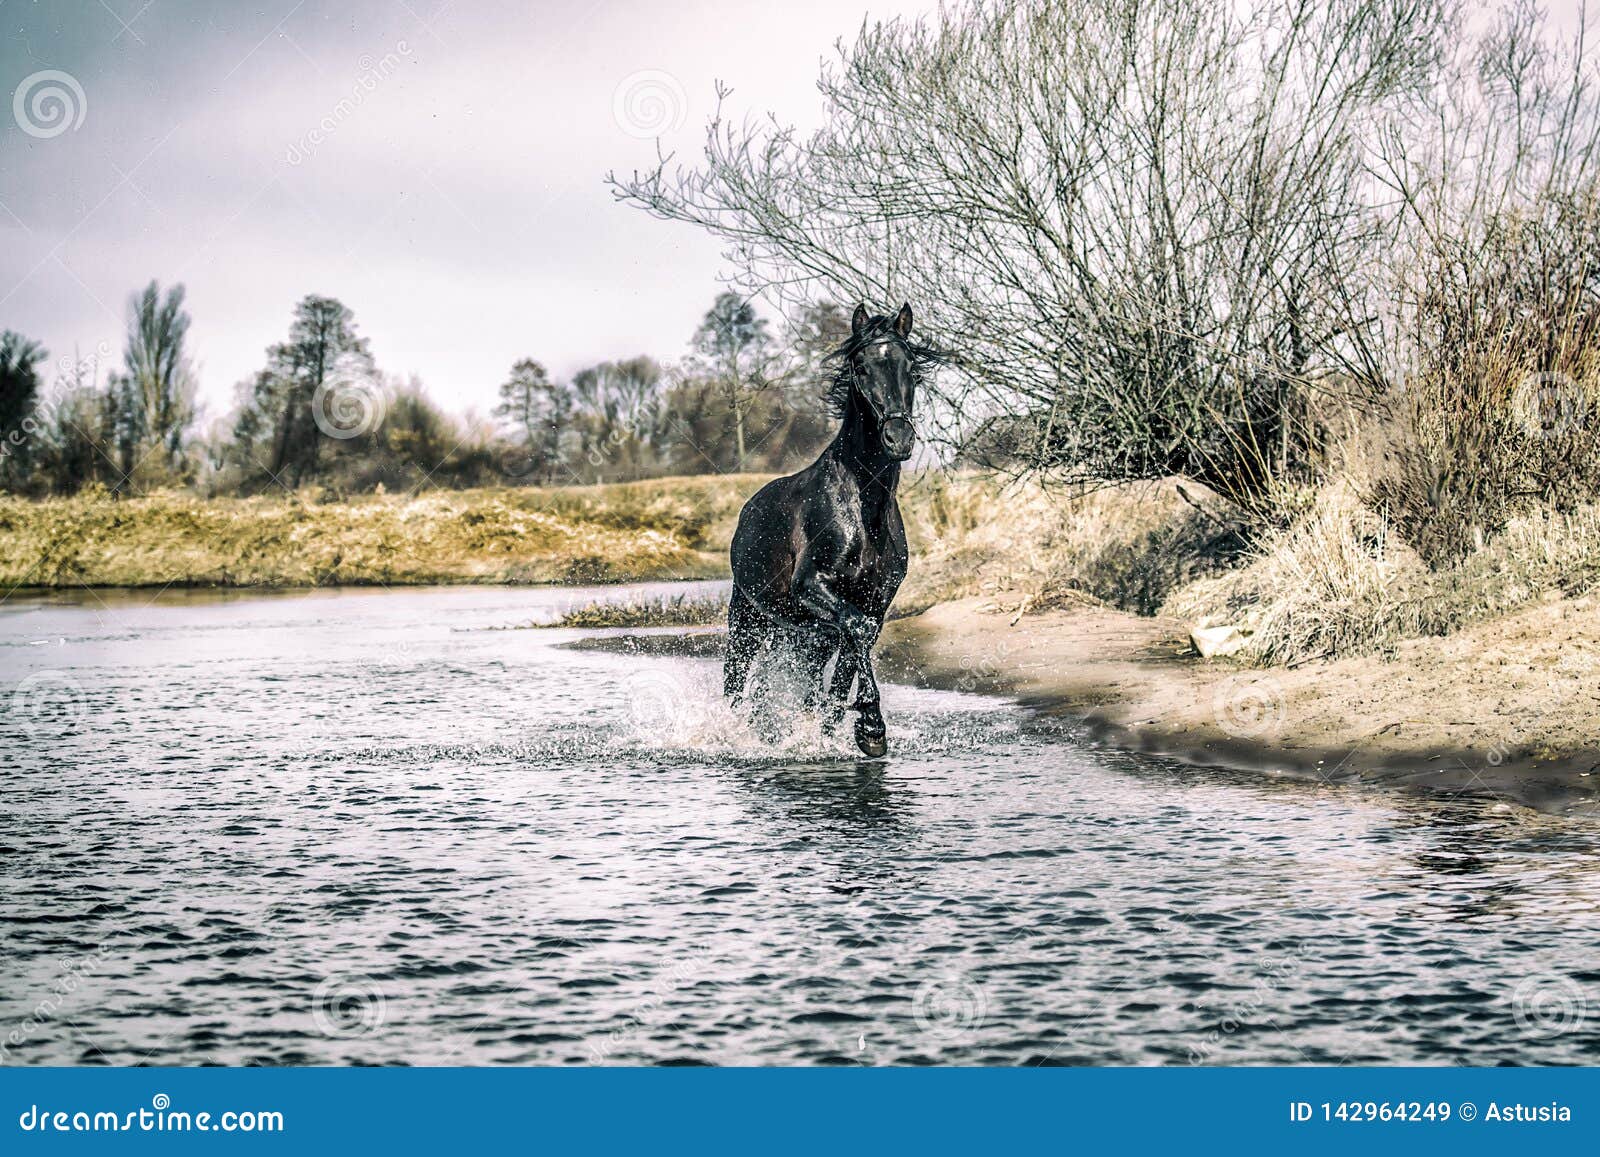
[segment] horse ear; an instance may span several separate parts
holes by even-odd
[[[852,336],[859,337],[865,329],[869,320],[869,314],[864,304],[859,304],[852,316],[851,322],[852,330]]]
[[[908,338],[911,332],[913,321],[912,311],[909,303],[905,303],[897,315],[894,324],[895,329],[901,338]]]

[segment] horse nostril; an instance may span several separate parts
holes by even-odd
[[[899,418],[892,418],[883,425],[882,438],[885,450],[894,455],[903,457],[909,454],[915,440],[915,430],[909,422]]]

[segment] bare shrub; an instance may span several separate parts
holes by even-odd
[[[1570,42],[1553,41],[1537,8],[1521,2],[1503,11],[1481,39],[1462,38],[1432,94],[1417,109],[1419,125],[1379,141],[1376,172],[1398,195],[1393,302],[1387,316],[1390,348],[1408,363],[1398,370],[1405,392],[1394,402],[1394,444],[1372,495],[1403,537],[1435,568],[1458,562],[1502,530],[1514,515],[1540,504],[1567,511],[1593,496],[1600,481],[1600,426],[1595,422],[1600,370],[1600,191],[1596,166],[1600,124],[1594,68],[1582,26]]]
[[[867,25],[820,79],[828,123],[808,139],[776,123],[712,121],[699,168],[658,169],[613,182],[617,196],[663,218],[692,222],[723,238],[750,291],[839,300],[914,301],[941,343],[961,356],[941,387],[944,436],[958,445],[985,423],[1006,418],[1028,464],[1080,482],[1186,475],[1246,501],[1302,466],[1316,437],[1311,404],[1320,395],[1360,396],[1378,380],[1367,282],[1383,227],[1368,203],[1360,143],[1380,131],[1396,96],[1428,83],[1442,42],[1449,0],[1267,0],[1247,7],[1187,0],[1119,0],[1091,7],[1057,0],[978,0],[923,20]]]
[[[1017,482],[994,476],[927,473],[908,477],[901,502],[916,562],[894,607],[895,614],[912,613],[944,599],[983,595],[1012,610],[1039,610],[1097,600],[1140,614],[1152,615],[1174,589],[1233,564],[1245,542],[1243,523],[1209,492],[1171,480],[1127,484],[1074,494],[1044,487],[1036,480]]]

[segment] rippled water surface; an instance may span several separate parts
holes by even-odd
[[[580,591],[460,589],[241,597],[102,595],[7,601],[1,611],[0,1062],[9,1063],[1398,1063],[1600,1061],[1600,901],[1595,828],[1479,802],[1429,800],[1233,777],[1107,752],[1004,701],[886,686],[891,758],[871,764],[797,726],[775,751],[720,705],[714,663],[567,649],[572,631],[492,630],[546,617]]]

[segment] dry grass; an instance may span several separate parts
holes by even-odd
[[[175,492],[115,500],[100,490],[46,502],[0,497],[0,580],[8,586],[143,585],[286,586],[461,583],[579,583],[724,576],[726,543],[741,502],[761,480],[748,476],[713,476],[594,487],[430,492],[419,497],[372,496],[335,503],[319,503],[314,495],[202,500]]]
[[[1275,665],[1386,650],[1409,638],[1446,634],[1515,611],[1552,593],[1580,594],[1600,583],[1600,503],[1516,515],[1498,535],[1453,564],[1431,569],[1376,510],[1365,486],[1345,479],[1299,497],[1299,515],[1246,548],[1241,523],[1205,491],[1169,480],[1074,495],[986,476],[908,475],[901,500],[915,557],[893,613],[904,616],[947,599],[983,595],[998,608],[1019,613],[1095,599],[1135,613],[1171,615],[1200,626],[1236,622],[1252,632],[1244,660]],[[383,496],[321,504],[314,496],[206,501],[172,493],[115,501],[102,492],[43,502],[0,498],[0,582],[14,586],[272,585],[619,582],[727,576],[726,551],[738,509],[764,478],[737,476],[671,479],[602,487],[434,492],[414,499]],[[559,625],[593,627],[698,625],[722,620],[725,601],[680,599],[598,604],[572,610]]]
[[[1152,615],[1173,589],[1222,568],[1243,547],[1239,527],[1208,492],[1192,483],[1182,484],[1187,500],[1176,481],[1127,484],[1082,494],[1054,490],[1036,483],[1007,483],[987,477],[926,474],[907,480],[901,502],[914,554],[912,570],[895,605],[898,613],[915,612],[942,600],[978,595],[992,595],[1000,606],[1041,609],[1089,596],[1137,613]]]
[[[766,479],[749,475],[676,478],[609,486],[537,489],[437,491],[413,498],[380,495],[323,503],[314,490],[295,496],[203,500],[174,492],[115,500],[100,490],[46,502],[0,497],[0,580],[8,586],[106,585],[289,586],[456,583],[582,583],[727,576],[726,551],[742,503]],[[990,478],[929,473],[907,477],[901,501],[916,559],[896,610],[919,609],[942,599],[983,592],[1040,607],[1078,590],[1134,610],[1152,611],[1171,587],[1216,566],[1206,549],[1218,535],[1217,524],[1182,500],[1174,483],[1138,484],[1071,498],[1033,484],[1007,486]]]
[[[1260,541],[1244,567],[1175,592],[1162,611],[1201,626],[1234,622],[1253,632],[1244,657],[1262,664],[1291,664],[1322,657],[1340,657],[1390,649],[1405,639],[1444,635],[1502,616],[1552,594],[1578,595],[1600,584],[1600,504],[1587,504],[1569,512],[1540,511],[1511,518],[1503,532],[1453,565],[1433,569],[1358,497],[1357,486],[1344,479],[1323,489],[1312,510],[1295,524]]]

